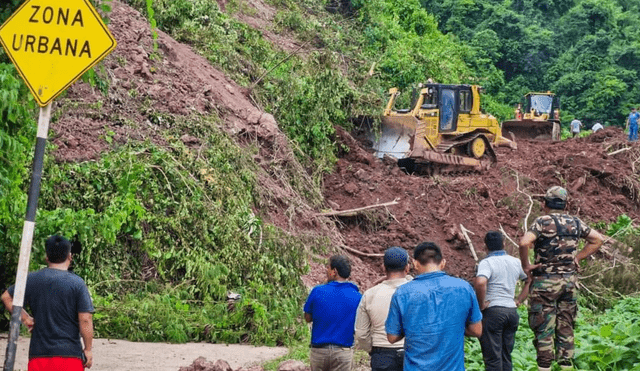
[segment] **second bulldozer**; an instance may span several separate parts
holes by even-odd
[[[522,107],[522,103],[518,105],[515,111],[515,119],[503,122],[502,125],[503,131],[512,133],[515,137],[520,139],[549,140],[560,140],[561,133],[559,116],[560,114],[560,105],[559,98],[553,93],[549,91],[545,92],[533,92],[527,93],[524,97],[524,110]]]
[[[494,145],[508,146],[515,149],[516,143],[502,136],[501,127],[496,118],[489,114],[482,113],[480,109],[480,85],[450,85],[430,83],[423,85],[410,109],[393,109],[399,93],[396,88],[389,89],[389,99],[381,120],[381,129],[378,135],[371,133],[370,138],[377,156],[382,158],[386,155],[398,159],[398,165],[411,173],[415,171],[431,175],[441,173],[476,171],[486,169],[496,162],[496,156],[493,150]]]

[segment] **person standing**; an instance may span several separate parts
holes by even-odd
[[[572,120],[570,124],[572,133],[572,137],[574,137],[574,138],[579,135],[580,131],[580,129],[583,125],[580,120],[579,121],[576,117],[574,120]]]
[[[636,108],[632,108],[632,110],[627,120],[627,124],[629,131],[629,141],[637,141],[638,139],[638,120],[640,117],[640,113],[636,112]]]
[[[409,270],[409,256],[405,249],[398,247],[391,247],[385,251],[383,261],[386,278],[383,282],[371,288],[365,292],[360,302],[356,318],[355,333],[357,346],[371,354],[371,371],[403,371],[404,344],[402,340],[395,344],[390,344],[386,336],[385,323],[388,315],[391,299],[393,294],[399,286],[409,282],[412,278],[407,275]]]
[[[530,280],[524,286],[518,298],[514,300],[517,280],[527,280],[527,276],[523,270],[518,259],[507,254],[503,247],[503,237],[501,233],[496,231],[491,231],[486,234],[484,241],[489,252],[488,256],[479,263],[474,287],[482,314],[483,331],[480,341],[486,371],[512,371],[511,355],[515,342],[515,335],[518,328],[519,318],[516,307],[527,298]]]
[[[537,363],[539,370],[550,370],[555,359],[563,369],[571,369],[574,355],[574,321],[577,314],[577,279],[576,274],[579,267],[579,262],[597,251],[603,243],[603,237],[578,218],[564,213],[568,197],[567,190],[557,185],[548,189],[544,197],[543,212],[547,214],[537,218],[519,242],[520,259],[523,270],[533,276],[530,292],[529,305],[529,324],[534,334],[534,343],[537,353]],[[535,264],[530,264],[528,252],[533,247],[535,254]],[[586,239],[587,243],[581,251],[577,251],[579,239]]]
[[[482,333],[482,317],[474,291],[470,284],[461,279],[452,277],[443,272],[446,262],[443,258],[440,248],[433,242],[423,242],[414,249],[415,268],[418,274],[412,281],[398,287],[392,298],[388,316],[385,325],[388,341],[393,344],[405,338],[404,371],[433,370],[464,371],[464,336],[480,337]]]
[[[346,280],[350,277],[351,269],[349,260],[345,256],[335,255],[329,259],[327,267],[327,277],[328,283],[314,287],[310,293],[304,306],[304,316],[306,321],[312,324],[310,359],[311,371],[350,371],[352,366],[354,335],[354,329],[356,313],[361,297],[356,285]]]
[[[86,284],[82,279],[68,270],[72,260],[71,243],[63,237],[55,235],[50,237],[45,241],[46,258],[48,267],[28,274],[25,292],[25,304],[30,307],[34,317],[23,311],[22,316],[23,323],[33,330],[29,350],[28,371],[64,370],[69,371],[81,371],[92,366],[93,362],[92,348],[93,338],[93,328],[92,315],[94,308]],[[1,295],[1,300],[10,313],[13,309],[12,299],[16,286],[12,286]]]

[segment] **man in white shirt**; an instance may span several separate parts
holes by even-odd
[[[580,129],[583,125],[576,117],[575,119],[571,121],[570,126],[571,126],[572,136],[575,137],[580,133]]]
[[[489,252],[488,256],[479,263],[476,280],[474,286],[476,294],[483,316],[483,331],[480,341],[486,371],[512,371],[511,354],[515,341],[515,335],[519,322],[517,307],[527,296],[530,280],[526,284],[517,300],[513,300],[517,281],[527,279],[527,276],[521,267],[520,260],[507,254],[503,247],[503,237],[501,233],[496,231],[489,231],[485,237],[485,244]]]
[[[391,247],[385,251],[383,260],[386,278],[383,282],[366,291],[361,300],[358,308],[355,327],[355,334],[357,347],[370,353],[372,371],[403,371],[404,341],[392,344],[388,341],[385,328],[385,322],[388,315],[391,299],[397,287],[411,280],[411,276],[407,276],[409,269],[409,256],[406,250],[400,247]]]
[[[592,127],[591,129],[593,132],[594,133],[598,131],[599,130],[603,129],[603,126],[598,122],[596,122]]]

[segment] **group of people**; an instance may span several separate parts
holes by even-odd
[[[312,288],[304,306],[304,319],[312,324],[310,359],[312,371],[346,371],[351,370],[354,344],[370,354],[372,371],[464,370],[464,336],[479,338],[486,370],[512,370],[511,356],[519,321],[517,307],[528,298],[528,320],[535,337],[533,343],[537,353],[538,370],[550,370],[555,360],[562,369],[572,369],[574,350],[573,326],[577,311],[577,273],[580,261],[596,252],[603,243],[603,237],[578,218],[565,213],[568,194],[564,188],[556,186],[547,190],[543,202],[544,215],[538,217],[519,242],[520,259],[510,256],[504,249],[502,233],[489,231],[484,239],[488,254],[478,265],[473,285],[462,279],[450,276],[444,272],[446,262],[438,245],[432,242],[423,242],[413,249],[414,279],[409,275],[411,260],[407,251],[399,246],[385,250],[383,261],[386,279],[361,295],[356,285],[348,281],[351,271],[349,260],[341,255],[332,256],[327,265],[327,283]],[[515,293],[518,280],[524,281],[523,289],[516,299]],[[578,252],[580,239],[586,239],[586,245]],[[534,263],[530,263],[529,250],[534,250]]]
[[[556,186],[546,192],[543,205],[544,215],[536,219],[519,243],[519,261],[504,250],[502,233],[489,231],[484,240],[489,255],[479,263],[473,284],[445,273],[446,261],[439,246],[432,242],[423,242],[413,249],[414,279],[409,274],[412,261],[404,248],[392,247],[386,250],[383,259],[386,279],[362,295],[355,284],[348,281],[351,271],[350,261],[343,255],[332,256],[327,265],[327,283],[312,288],[304,306],[304,317],[312,326],[310,360],[312,371],[349,371],[352,366],[354,338],[359,347],[370,353],[372,371],[464,370],[464,336],[479,337],[486,370],[512,370],[511,354],[519,321],[516,309],[529,296],[528,320],[535,337],[538,370],[550,370],[554,360],[564,369],[571,369],[574,352],[573,326],[577,310],[577,273],[579,262],[597,251],[603,242],[602,236],[578,218],[564,213],[568,195],[564,188]],[[28,275],[24,299],[34,316],[22,309],[21,320],[32,332],[29,354],[28,371],[66,370],[77,371],[92,367],[93,309],[92,301],[84,281],[68,270],[73,258],[71,242],[60,236],[50,236],[45,244],[48,267]],[[11,286],[0,296],[4,306],[12,313],[15,287]],[[517,280],[525,281],[522,292],[515,298]],[[586,245],[578,252],[579,239],[586,239]],[[534,250],[535,262],[530,263],[529,250]]]
[[[626,121],[625,130],[629,129],[628,140],[633,142],[638,140],[638,124],[640,117],[640,113],[635,109],[637,108],[632,108],[630,113]],[[579,135],[581,129],[584,125],[581,121],[576,118],[570,122],[572,137],[575,137]],[[591,128],[594,133],[604,128],[600,122],[596,122]]]

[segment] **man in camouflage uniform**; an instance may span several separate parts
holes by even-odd
[[[574,320],[577,313],[577,279],[576,275],[579,261],[595,253],[603,243],[602,236],[579,219],[564,213],[568,196],[566,189],[555,185],[547,191],[544,197],[543,211],[547,215],[539,216],[520,241],[519,248],[522,269],[533,278],[530,291],[529,324],[535,335],[534,343],[537,353],[537,362],[539,370],[551,370],[552,361],[557,360],[562,369],[572,369],[572,361],[574,354],[574,338],[573,334]],[[528,252],[530,248],[534,248],[535,256],[535,264],[530,264]],[[581,251],[577,251],[579,241],[582,237],[588,242]]]

